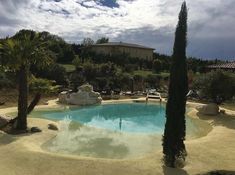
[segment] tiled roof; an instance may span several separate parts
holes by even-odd
[[[235,69],[235,61],[227,63],[224,63],[215,65],[211,65],[207,67],[209,68],[215,68],[228,69]]]
[[[154,50],[156,49],[152,48],[136,44],[127,43],[121,42],[107,42],[109,43],[96,44],[92,46],[122,46],[127,47],[138,48],[147,49]]]

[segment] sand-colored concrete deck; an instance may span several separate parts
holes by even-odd
[[[29,126],[38,126],[44,131],[40,133],[13,136],[2,133],[0,133],[0,174],[3,175],[72,175],[143,175],[155,175],[159,174],[178,175],[189,175],[207,172],[214,170],[235,170],[235,143],[234,139],[235,133],[235,111],[226,110],[226,114],[221,114],[217,116],[207,116],[199,115],[195,109],[192,109],[188,115],[195,118],[198,118],[209,123],[213,126],[213,130],[207,135],[197,139],[185,141],[188,153],[187,163],[183,170],[162,167],[161,159],[162,157],[162,151],[158,149],[156,151],[141,158],[123,160],[107,159],[90,158],[78,156],[62,155],[44,151],[41,147],[42,144],[56,136],[57,131],[47,130],[47,124],[52,122],[44,119],[28,118]],[[3,114],[11,112],[17,108],[8,108],[6,109],[1,109],[0,114]],[[58,107],[52,100],[47,107]],[[198,104],[192,103],[188,104],[192,107]]]

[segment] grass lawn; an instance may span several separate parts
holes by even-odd
[[[149,75],[158,75],[162,77],[167,77],[171,74],[167,72],[153,73],[152,71],[148,70],[136,70],[138,71],[134,71],[133,74],[136,75],[140,75],[144,77],[145,78]]]
[[[60,64],[60,66],[64,67],[66,70],[66,72],[71,72],[75,70],[76,68],[74,65],[70,64]]]

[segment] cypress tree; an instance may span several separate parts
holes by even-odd
[[[179,160],[181,160],[181,167],[185,160],[186,154],[187,156],[186,149],[184,143],[186,131],[185,120],[186,95],[188,91],[188,83],[187,70],[186,57],[187,35],[187,9],[186,2],[183,2],[179,15],[179,19],[175,33],[175,39],[172,58],[172,63],[170,73],[170,81],[168,93],[169,94],[167,103],[166,108],[166,121],[164,133],[163,138],[163,153],[164,155],[163,160],[165,165],[171,167],[178,167],[177,162]]]

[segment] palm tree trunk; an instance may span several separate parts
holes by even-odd
[[[19,87],[18,92],[19,90],[18,103],[18,117],[17,122],[16,129],[21,130],[26,130],[27,128],[27,105],[28,92],[27,75],[27,70],[26,66],[21,66],[19,72]]]
[[[37,105],[41,98],[41,94],[40,93],[36,93],[36,94],[34,98],[30,104],[27,109],[27,114],[30,114],[33,110],[36,105]]]

